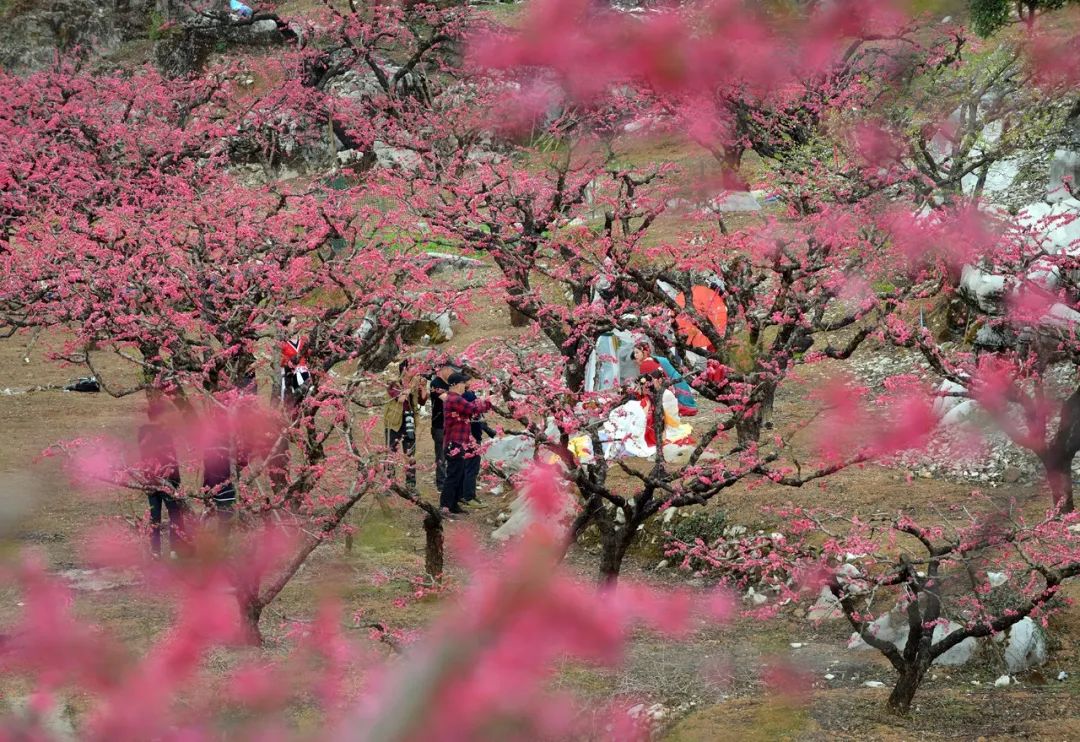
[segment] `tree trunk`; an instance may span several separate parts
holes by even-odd
[[[257,600],[241,600],[240,610],[248,641],[254,646],[263,646],[263,637],[259,626],[261,618],[261,614],[264,607]]]
[[[741,160],[745,150],[740,146],[733,146],[724,149],[724,153],[722,161],[726,169],[732,174],[737,175],[741,167]]]
[[[1070,513],[1074,510],[1073,497],[1072,463],[1080,446],[1080,387],[1062,403],[1058,429],[1049,445],[1040,457],[1047,475],[1047,479],[1053,496],[1054,504],[1060,513]]]
[[[771,427],[775,402],[776,384],[770,383],[763,389],[761,407],[761,416],[763,424]]]
[[[514,308],[510,306],[510,320],[511,326],[516,328],[521,327],[525,327],[530,324],[530,320],[526,315]]]
[[[609,526],[600,528],[601,542],[601,556],[598,579],[601,584],[612,586],[617,584],[623,561],[627,551],[635,536],[637,524],[631,522],[628,518],[628,522],[620,527]]]
[[[585,366],[570,358],[567,363],[564,372],[568,388],[574,392],[581,392],[585,387]]]
[[[425,544],[425,569],[428,575],[436,581],[441,580],[444,568],[444,537],[442,519],[436,514],[428,513],[423,522],[426,537]]]
[[[751,444],[757,442],[760,438],[762,427],[762,411],[760,406],[757,406],[750,414],[740,419],[736,422],[737,444],[740,449],[745,448]]]
[[[288,474],[290,463],[289,441],[282,431],[279,438],[275,443],[274,447],[267,459],[266,468],[273,492],[280,497],[284,496],[288,486]]]
[[[1061,514],[1071,513],[1074,509],[1071,458],[1067,459],[1056,456],[1046,456],[1042,460],[1053,499],[1054,505]]]
[[[754,392],[750,400],[751,408],[747,415],[736,422],[737,441],[739,448],[744,448],[753,443],[757,443],[760,439],[762,430],[772,420],[776,386],[775,382],[761,384]]]
[[[908,667],[899,677],[887,702],[887,707],[893,714],[905,715],[909,712],[913,699],[925,675],[925,670],[920,663]]]

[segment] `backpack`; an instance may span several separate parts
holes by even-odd
[[[100,392],[100,386],[95,377],[81,377],[64,388],[66,391],[70,391],[92,393]]]

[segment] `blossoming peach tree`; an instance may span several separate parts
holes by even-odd
[[[1049,617],[1071,605],[1059,592],[1064,581],[1080,574],[1080,544],[1075,513],[1061,518],[1054,510],[1032,519],[1016,501],[1002,505],[976,492],[969,502],[954,504],[926,523],[902,511],[892,515],[852,515],[792,506],[774,511],[781,524],[781,533],[719,539],[715,543],[672,541],[669,554],[682,560],[682,566],[719,577],[726,584],[772,596],[773,602],[757,610],[766,615],[794,602],[816,602],[817,621],[835,614],[848,621],[858,638],[886,657],[898,675],[887,703],[889,710],[906,715],[928,670],[951,650],[983,637],[997,637],[1028,617],[1045,625]]]

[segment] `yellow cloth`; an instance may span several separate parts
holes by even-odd
[[[588,435],[580,435],[569,439],[568,444],[568,448],[572,454],[579,463],[591,463],[593,459],[592,441]]]

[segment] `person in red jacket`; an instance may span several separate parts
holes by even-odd
[[[476,446],[471,430],[472,420],[491,409],[491,403],[485,400],[468,401],[463,395],[469,378],[463,374],[454,373],[447,380],[449,389],[443,396],[444,432],[444,447],[446,463],[446,478],[440,494],[440,506],[444,514],[460,514],[466,511],[460,506],[465,494],[467,459],[470,455],[476,455]]]
[[[311,379],[305,355],[304,337],[281,341],[281,369],[280,398],[286,408],[290,413],[296,408],[300,399],[306,391]]]

